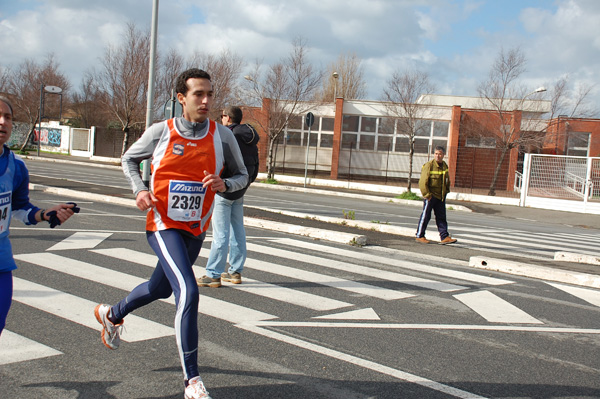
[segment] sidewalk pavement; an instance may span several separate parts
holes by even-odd
[[[564,252],[558,252],[554,258],[561,263],[559,267],[544,266],[488,257],[474,256],[467,262],[459,261],[462,265],[543,279],[596,288],[600,288],[600,257]],[[396,226],[370,224],[363,226],[360,222],[337,218],[318,217],[310,214],[289,212],[285,213],[257,207],[258,210],[289,216],[303,220],[309,219],[330,224],[326,229],[302,226],[298,223],[282,223],[262,218],[245,217],[245,225],[252,227],[258,227],[353,245],[367,245],[367,238],[365,234],[340,232],[340,224],[352,228],[374,230],[384,233],[414,238],[414,229],[407,229]],[[477,196],[478,202],[448,200],[449,204],[455,211],[476,212],[503,217],[532,220],[595,229],[600,229],[600,216],[594,215],[529,208],[522,208],[514,205],[514,198],[490,197],[490,202],[483,202],[486,196]],[[332,181],[321,179],[306,179],[307,187],[304,187],[304,178],[282,175],[277,175],[277,181],[288,185],[265,185],[260,187],[283,190],[297,190],[316,193],[398,203],[409,206],[422,206],[420,201],[394,199],[394,195],[399,191],[398,187],[359,183]],[[52,193],[128,206],[135,206],[135,201],[131,198],[131,194],[122,190],[111,190],[101,193],[87,192],[65,188],[65,180],[57,180],[50,186],[35,184],[30,185],[31,190],[41,190]],[[59,154],[44,154],[40,156],[23,156],[24,159],[41,160],[53,162],[79,163],[88,165],[92,163],[101,167],[120,169],[119,160],[90,160]],[[258,180],[266,178],[263,174],[259,174]]]

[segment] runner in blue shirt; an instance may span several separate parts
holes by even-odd
[[[12,299],[13,287],[12,270],[17,268],[13,257],[11,245],[9,239],[9,229],[11,218],[15,217],[27,225],[34,225],[43,220],[51,222],[51,227],[62,223],[74,214],[74,210],[79,211],[74,203],[56,205],[46,210],[37,207],[29,202],[29,176],[28,171],[22,159],[14,154],[6,144],[10,138],[12,131],[13,110],[9,101],[0,95],[0,335],[4,327]]]

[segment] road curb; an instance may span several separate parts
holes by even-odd
[[[351,245],[363,246],[367,244],[367,237],[364,235],[360,235],[329,230],[312,228],[248,217],[244,217],[244,222],[246,226],[263,228],[270,230],[300,235],[313,238]],[[78,198],[86,200],[91,200],[137,208],[135,200],[99,194],[83,192],[75,190],[54,187],[30,183],[28,188],[32,191],[39,191],[61,195],[71,198]],[[273,210],[268,210],[271,212],[277,212]]]
[[[271,221],[267,221],[262,219],[245,217],[244,222],[245,226],[262,228],[304,236],[312,238],[319,239],[345,244],[363,246],[367,244],[367,236],[327,230],[307,227]]]
[[[372,195],[351,193],[343,192],[339,192],[314,188],[301,187],[262,183],[258,182],[259,187],[285,191],[294,191],[308,193],[318,193],[318,194],[367,200],[379,202],[383,202],[399,204],[411,206],[423,207],[423,202],[419,200],[411,200],[377,196]],[[465,206],[453,204],[447,204],[447,211],[459,211],[472,212],[472,210]]]
[[[302,219],[310,219],[337,225],[348,227],[353,227],[362,229],[403,236],[411,237],[415,237],[415,229],[403,227],[371,222],[360,221],[349,219],[322,216],[290,211],[273,210],[269,208],[253,206],[246,206],[249,208],[261,210],[288,216],[296,217]],[[441,239],[437,238],[437,242]],[[432,239],[434,242],[436,239]]]
[[[600,276],[584,273],[575,272],[536,265],[514,262],[501,259],[477,256],[470,257],[469,266],[476,268],[495,271],[504,273],[545,280],[554,281],[581,286],[596,288],[600,288]]]
[[[567,262],[584,263],[594,265],[600,265],[600,257],[598,256],[589,255],[573,253],[569,252],[560,251],[555,253],[554,260],[567,261]]]

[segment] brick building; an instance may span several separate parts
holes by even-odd
[[[417,102],[420,108],[419,132],[415,137],[415,151],[413,157],[412,176],[413,182],[418,179],[421,165],[431,159],[436,146],[440,145],[446,148],[446,161],[450,166],[452,186],[462,188],[485,189],[489,187],[502,154],[497,145],[501,140],[498,136],[502,128],[512,134],[529,135],[526,145],[510,149],[502,160],[496,186],[498,190],[514,191],[515,172],[522,170],[523,154],[529,152],[584,156],[600,156],[600,120],[559,117],[552,120],[542,119],[550,111],[550,101],[539,100],[509,100],[507,108],[515,110],[502,113],[502,126],[498,114],[479,98],[435,95],[424,95]],[[396,118],[390,117],[389,103],[338,98],[335,103],[303,103],[304,108],[315,114],[315,123],[310,129],[306,126],[305,113],[292,117],[283,133],[274,144],[275,170],[281,173],[304,173],[306,167],[310,175],[338,179],[364,179],[376,182],[406,181],[409,174],[409,138],[401,132]],[[264,99],[262,108],[246,108],[246,121],[255,121],[262,138],[260,142],[261,171],[265,172],[269,140],[261,126],[268,126],[270,99]]]

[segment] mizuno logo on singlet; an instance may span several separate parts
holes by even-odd
[[[205,188],[203,187],[201,183],[181,183],[171,182],[170,185],[170,191],[173,192],[197,193],[203,193],[205,192]]]
[[[11,202],[11,198],[10,193],[5,193],[7,194],[0,194],[0,205],[3,205],[8,204]]]

